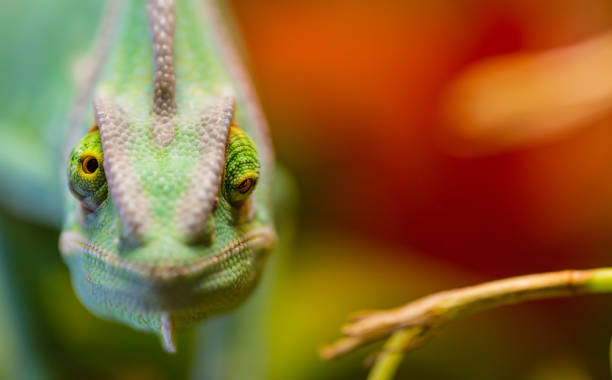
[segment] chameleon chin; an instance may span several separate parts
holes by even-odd
[[[190,326],[206,317],[238,306],[252,291],[259,279],[266,258],[277,240],[272,225],[269,199],[271,176],[269,145],[266,141],[265,123],[254,109],[247,91],[230,80],[234,63],[221,54],[214,40],[220,35],[211,25],[198,19],[204,12],[197,1],[185,0],[168,1],[152,0],[123,2],[113,17],[113,34],[104,59],[104,69],[92,90],[91,109],[93,127],[74,146],[67,160],[67,214],[60,240],[60,249],[69,268],[74,289],[83,304],[97,316],[122,322],[135,328],[160,334],[166,351],[176,352],[174,333],[177,328]],[[142,41],[136,48],[133,41]]]

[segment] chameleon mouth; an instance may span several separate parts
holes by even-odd
[[[231,242],[225,245],[218,251],[211,256],[207,256],[189,263],[176,265],[148,265],[129,261],[92,243],[80,233],[72,231],[64,231],[60,236],[59,247],[65,259],[81,252],[95,259],[103,261],[106,265],[120,269],[127,270],[144,277],[162,282],[173,280],[182,277],[188,277],[193,274],[209,270],[245,249],[253,249],[257,251],[268,251],[276,244],[276,234],[270,227],[258,227],[249,231],[240,239]]]

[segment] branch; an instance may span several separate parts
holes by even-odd
[[[384,311],[360,313],[350,319],[350,323],[342,328],[343,337],[320,350],[319,354],[324,359],[333,359],[348,353],[364,345],[384,339],[397,332],[395,342],[388,342],[395,352],[382,352],[381,357],[419,347],[429,338],[452,320],[458,317],[491,308],[538,299],[571,296],[578,294],[612,292],[612,268],[599,268],[590,270],[569,270],[514,277],[485,283],[473,286],[440,292],[419,299],[401,307]],[[394,360],[399,363],[397,356]]]
[[[405,348],[420,332],[418,328],[412,328],[398,331],[393,334],[386,342],[381,353],[372,358],[375,362],[368,376],[368,380],[387,380],[392,379],[403,358]]]

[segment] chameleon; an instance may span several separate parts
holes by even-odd
[[[66,211],[59,243],[62,256],[69,269],[74,290],[81,302],[95,315],[159,335],[164,349],[171,353],[176,352],[176,332],[213,315],[236,308],[250,295],[259,281],[266,261],[277,240],[273,225],[271,191],[274,172],[274,159],[266,124],[245,71],[220,21],[222,14],[217,4],[195,0],[130,0],[111,2],[108,20],[103,21],[94,56],[90,61],[85,83],[80,84],[69,121],[64,173]]]

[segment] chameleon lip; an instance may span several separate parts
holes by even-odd
[[[258,227],[245,234],[244,238],[226,245],[218,252],[212,256],[206,257],[184,265],[148,265],[140,264],[128,261],[109,252],[91,243],[82,235],[76,232],[70,231],[63,232],[60,236],[59,248],[64,257],[69,257],[79,252],[83,252],[88,255],[98,259],[112,266],[129,270],[138,274],[161,281],[166,281],[171,280],[204,270],[217,264],[233,254],[247,247],[258,248],[272,247],[276,241],[276,235],[272,229],[268,227]]]

